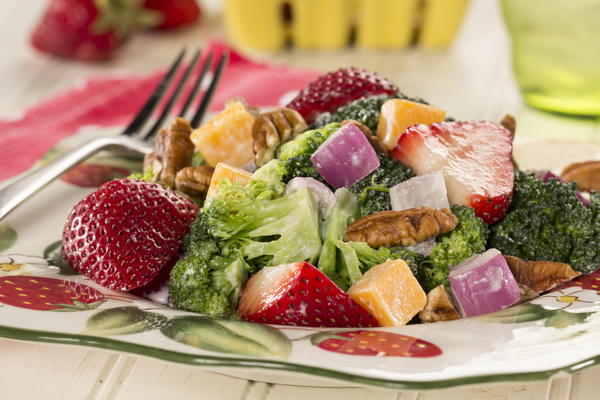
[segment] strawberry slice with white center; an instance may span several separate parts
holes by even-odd
[[[375,327],[379,324],[368,312],[353,300],[318,269],[305,262],[300,262],[272,267],[265,267],[250,278],[245,287],[239,302],[238,313],[242,319],[253,322],[286,325],[314,327]]]
[[[489,224],[499,221],[506,215],[512,194],[514,182],[514,169],[512,161],[512,134],[500,124],[492,122],[459,121],[434,124],[430,126],[416,125],[409,128],[400,137],[397,145],[393,151],[393,157],[413,168],[414,172],[419,175],[434,171],[440,171],[444,177],[450,203],[473,207],[477,215]]]

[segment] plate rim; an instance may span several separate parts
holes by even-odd
[[[256,368],[266,370],[274,370],[292,373],[301,373],[306,375],[346,382],[366,386],[399,390],[429,390],[450,388],[467,385],[507,382],[539,381],[546,380],[561,372],[572,374],[592,366],[600,364],[600,353],[596,355],[565,366],[546,370],[525,372],[477,375],[438,380],[418,381],[394,380],[363,376],[331,369],[268,359],[235,357],[224,357],[200,354],[192,354],[113,339],[105,337],[29,329],[0,325],[0,337],[13,340],[71,346],[80,346],[119,352],[152,358],[174,363],[199,367]]]

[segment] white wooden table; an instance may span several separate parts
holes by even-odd
[[[313,388],[265,384],[222,376],[194,368],[167,363],[157,360],[76,347],[61,347],[0,339],[0,400],[33,399],[154,399],[176,398],[268,400],[321,399],[368,400],[417,399],[597,399],[600,395],[600,367],[593,367],[571,376],[561,376],[549,381],[472,386],[418,393],[354,389]],[[256,55],[261,58],[295,65],[325,70],[347,65],[355,65],[375,70],[395,81],[404,92],[425,98],[461,119],[475,118],[497,120],[506,112],[517,114],[520,134],[533,135],[569,132],[570,138],[598,141],[600,137],[599,123],[587,122],[573,124],[563,119],[524,109],[511,74],[508,39],[504,30],[496,0],[473,0],[457,42],[450,50],[440,52],[411,50],[396,52],[343,51],[334,53],[286,52],[273,55]],[[160,35],[149,33],[136,35],[116,60],[106,64],[88,65],[54,60],[37,55],[27,44],[28,36],[46,0],[0,0],[0,47],[2,54],[0,65],[0,113],[6,113],[68,87],[81,78],[111,72],[116,69],[144,72],[164,65],[180,45],[197,46],[209,35],[222,37],[224,33],[215,16],[209,16],[202,25],[178,32]]]

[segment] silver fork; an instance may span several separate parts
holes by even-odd
[[[153,150],[153,138],[161,127],[181,93],[187,82],[192,75],[200,56],[200,50],[196,51],[187,67],[176,84],[170,84],[179,69],[187,50],[183,49],[174,60],[166,74],[141,109],[119,136],[98,138],[91,141],[42,167],[34,170],[26,174],[0,191],[0,220],[31,196],[51,182],[81,162],[102,150],[124,150],[137,152],[145,154]],[[222,53],[206,91],[190,120],[191,125],[195,127],[200,123],[207,110],[228,58],[228,53]],[[212,63],[213,55],[209,54],[203,64],[192,85],[191,91],[177,115],[185,117],[198,92],[202,82]],[[171,97],[166,101],[158,118],[149,129],[143,130],[144,126],[167,91],[173,85]]]

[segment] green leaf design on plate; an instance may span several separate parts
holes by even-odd
[[[588,316],[592,314],[587,312],[579,313],[573,313],[561,310],[557,310],[555,314],[550,317],[545,321],[544,326],[548,327],[561,328],[565,328],[569,326],[583,323]]]
[[[168,318],[161,314],[146,311],[134,306],[128,306],[126,307],[120,307],[103,310],[93,315],[86,322],[86,328],[83,334],[101,336],[107,336],[122,335],[138,333],[162,327],[166,324]]]
[[[6,222],[0,222],[0,252],[4,252],[10,248],[14,245],[17,239],[17,232]]]
[[[220,320],[202,316],[183,316],[171,319],[161,330],[164,335],[176,341],[192,346],[211,351],[263,357],[287,358],[291,351],[291,342],[287,336],[275,329],[267,325],[257,324],[240,321]]]
[[[61,240],[59,240],[50,244],[44,249],[43,253],[43,257],[49,264],[54,266],[59,267],[61,274],[66,275],[74,275],[78,274],[66,263],[62,256],[61,249]]]
[[[541,320],[550,317],[555,314],[556,311],[544,309],[542,306],[530,303],[526,303],[520,305],[514,306],[498,312],[489,314],[483,316],[477,317],[480,321],[498,323],[520,323]]]

